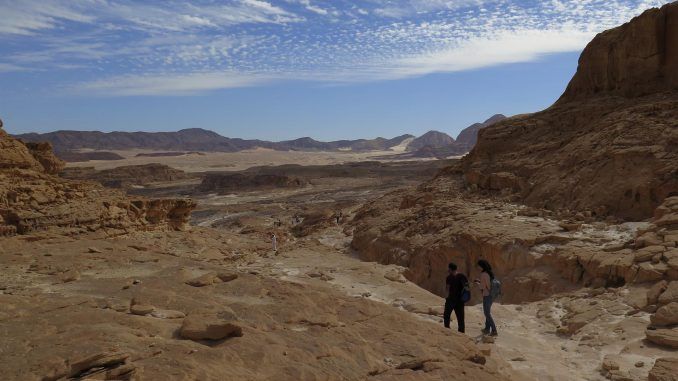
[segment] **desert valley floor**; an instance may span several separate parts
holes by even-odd
[[[507,300],[494,308],[501,336],[496,339],[481,336],[482,312],[477,302],[467,308],[467,335],[442,328],[442,298],[434,293],[444,281],[445,261],[404,266],[363,246],[354,234],[379,199],[398,198],[401,209],[420,208],[428,222],[443,222],[431,210],[424,186],[447,190],[457,186],[453,176],[433,178],[443,167],[458,165],[458,159],[443,161],[397,162],[351,162],[334,165],[262,167],[243,172],[212,173],[217,180],[208,181],[189,173],[165,173],[165,166],[121,167],[114,173],[68,168],[63,176],[80,176],[104,182],[111,176],[129,193],[153,197],[190,197],[198,203],[186,231],[83,231],[74,236],[45,233],[3,239],[1,261],[3,274],[0,328],[4,340],[2,373],[13,379],[162,379],[210,380],[225,379],[437,379],[462,375],[484,379],[544,380],[606,380],[617,374],[632,380],[645,380],[656,359],[668,351],[647,341],[645,332],[650,320],[645,287],[594,288],[576,287],[564,280],[555,280],[551,269],[533,268],[528,272],[510,273],[531,259],[506,259]],[[460,203],[434,207],[455,209],[454,216],[481,245],[497,238],[533,242],[527,257],[548,256],[559,247],[620,247],[634,240],[638,229],[647,229],[649,223],[580,223],[573,227],[544,212],[513,203],[470,194]],[[241,331],[235,338],[190,340],[181,334],[188,314],[204,324],[220,316],[235,321]],[[234,174],[243,174],[238,190],[224,188],[219,176],[231,180]],[[285,174],[286,182],[282,186],[277,179],[255,180],[269,173]],[[269,236],[276,232],[280,251],[273,253]],[[444,232],[439,238],[453,238],[459,232]],[[39,327],[40,336],[30,327]]]

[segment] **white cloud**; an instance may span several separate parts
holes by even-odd
[[[0,45],[3,62],[0,71],[37,70],[44,72],[77,68],[89,82],[68,86],[79,93],[117,96],[194,94],[218,89],[261,85],[277,80],[308,80],[328,84],[408,78],[430,74],[468,70],[503,64],[534,61],[545,54],[579,51],[596,33],[627,21],[647,8],[667,3],[661,0],[549,0],[527,5],[508,0],[298,0],[273,1],[253,0],[180,0],[161,2],[137,2],[129,0],[52,0],[45,6],[46,1],[28,0],[10,3],[0,0],[0,11],[14,16],[0,18],[0,38],[14,43]]]
[[[108,78],[79,84],[71,89],[77,93],[84,93],[105,96],[170,96],[199,94],[213,90],[256,86],[273,81],[277,78],[271,75],[238,73],[226,71],[222,72],[212,72],[184,74],[128,75]]]
[[[19,1],[6,1],[0,2],[0,34],[31,35],[41,30],[52,29],[61,22],[68,21],[86,23],[92,22],[94,18],[86,14],[78,7],[82,5],[81,1],[75,0],[69,3],[43,1],[37,0],[23,0]]]
[[[11,72],[24,71],[28,70],[27,68],[20,66],[12,64],[4,63],[0,63],[0,73],[7,72]]]
[[[533,61],[546,54],[576,51],[581,50],[590,40],[594,34],[584,31],[573,29],[543,30],[526,29],[524,30],[511,30],[497,31],[491,36],[477,38],[462,42],[457,46],[425,53],[396,61],[395,66],[385,75],[399,78],[417,76],[434,73],[454,72],[506,64]]]

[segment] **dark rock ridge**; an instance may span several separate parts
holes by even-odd
[[[408,145],[407,149],[411,151],[415,151],[424,147],[440,148],[448,146],[454,143],[456,141],[451,137],[443,132],[435,131],[430,131],[415,139]]]
[[[478,131],[505,119],[507,117],[501,114],[496,114],[482,123],[476,123],[468,127],[461,131],[456,140],[456,143],[466,147],[468,152],[474,147],[477,142]]]
[[[600,34],[588,45],[582,54],[578,70],[564,94],[555,105],[539,113],[513,117],[481,130],[478,143],[462,163],[468,187],[501,194],[512,193],[520,200],[530,205],[559,211],[568,210],[589,212],[599,217],[611,215],[622,219],[639,220],[651,217],[654,210],[665,198],[678,193],[678,82],[675,78],[678,74],[678,3],[671,3],[661,8],[647,11],[627,24]]]
[[[62,151],[58,152],[53,153],[62,160],[69,162],[86,162],[94,160],[110,161],[117,160],[122,160],[125,158],[120,155],[112,152],[102,151],[83,152],[71,151]]]
[[[146,185],[151,183],[173,181],[189,177],[185,172],[159,163],[149,163],[151,164],[124,166],[98,171],[91,167],[78,167],[68,168],[61,173],[61,177],[78,180],[91,180],[96,181],[107,187],[116,188],[123,188],[134,185]]]
[[[308,181],[300,178],[277,174],[238,173],[212,173],[205,176],[198,187],[198,191],[203,192],[212,192],[225,193],[233,191],[251,190],[275,188],[293,188],[302,187],[308,184]]]
[[[197,128],[170,132],[113,132],[107,133],[96,131],[58,131],[42,134],[32,133],[16,135],[16,137],[28,142],[50,142],[58,153],[63,152],[65,157],[73,155],[72,151],[81,149],[114,150],[144,149],[170,151],[233,152],[257,148],[265,148],[284,151],[291,150],[311,151],[352,150],[358,151],[385,150],[400,144],[405,140],[414,136],[404,135],[390,139],[380,138],[372,139],[344,140],[329,142],[320,142],[308,137],[288,141],[274,142],[224,137],[214,132]]]

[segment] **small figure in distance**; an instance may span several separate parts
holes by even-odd
[[[273,233],[271,237],[272,247],[275,254],[277,254],[278,250],[277,239],[277,237],[275,233]]]
[[[468,280],[466,276],[458,271],[457,265],[451,262],[448,266],[448,275],[446,279],[446,289],[448,293],[445,304],[444,315],[444,324],[445,328],[450,328],[451,314],[453,310],[457,319],[458,328],[458,332],[465,333],[465,328],[464,311],[465,303],[470,300],[470,292]]]
[[[491,307],[493,302],[492,289],[492,283],[495,277],[491,267],[488,261],[482,259],[477,262],[478,267],[481,272],[480,278],[473,281],[479,288],[482,294],[483,300],[483,312],[485,316],[485,327],[482,331],[483,334],[493,336],[498,336],[496,325],[491,314]]]

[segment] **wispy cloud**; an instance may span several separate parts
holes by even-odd
[[[0,2],[0,34],[30,35],[42,30],[54,28],[62,22],[69,21],[87,23],[91,22],[95,19],[81,10],[79,6],[86,5],[81,2],[76,0],[69,3],[65,2],[55,2],[36,0],[23,0],[21,1],[6,1]]]
[[[49,1],[25,0],[20,2],[0,2],[0,36],[1,72],[10,73],[20,70],[38,70],[43,73],[59,70],[78,70],[80,81],[63,85],[80,93],[113,96],[199,94],[220,89],[264,85],[275,81],[304,80],[329,84],[409,78],[433,73],[462,71],[503,64],[533,61],[546,54],[581,50],[596,33],[624,22],[648,8],[668,3],[660,0],[549,0],[538,2],[499,0],[277,0],[175,1],[144,3],[127,0],[53,0]]]
[[[254,86],[276,80],[275,75],[253,74],[220,71],[212,72],[185,74],[137,75],[128,75],[108,78],[79,84],[71,88],[71,90],[80,93],[84,92],[95,95],[104,96],[146,96],[150,95],[161,96],[192,95],[212,90],[247,87]]]

